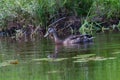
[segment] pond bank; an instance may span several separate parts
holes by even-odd
[[[108,19],[108,20],[104,18],[102,18],[95,21],[97,22],[90,22],[87,20],[86,24],[84,21],[82,24],[81,18],[73,16],[66,16],[68,17],[63,17],[63,19],[61,19],[61,18],[50,24],[49,27],[55,27],[57,30],[60,36],[61,35],[65,35],[67,36],[73,34],[83,34],[80,32],[80,28],[83,26],[84,28],[88,28],[88,29],[89,31],[93,31],[92,30],[89,29],[91,26],[94,29],[93,32],[95,33],[99,33],[103,31],[104,32],[113,30],[111,31],[115,31],[118,32],[119,30],[120,23],[118,18]],[[42,37],[46,32],[47,27],[36,26],[32,24],[30,24],[24,25],[27,23],[24,23],[24,24],[17,21],[11,21],[6,24],[7,26],[7,28],[4,28],[0,30],[0,36],[3,37],[12,37],[14,36],[18,38],[27,37],[40,36]]]

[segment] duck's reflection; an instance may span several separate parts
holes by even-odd
[[[46,57],[50,58],[54,58],[65,57],[70,57],[80,54],[89,54],[91,51],[91,47],[93,46],[93,42],[89,43],[79,44],[72,44],[64,46],[62,45],[56,45],[55,44],[53,53],[51,53]]]

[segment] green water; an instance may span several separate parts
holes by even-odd
[[[13,41],[8,39],[0,40],[0,80],[120,80],[120,75],[119,77],[120,71],[120,37],[119,33],[111,33],[107,34],[98,34],[95,36],[94,43],[77,45],[71,46],[55,46],[53,42],[51,40],[47,39],[42,39],[34,41],[27,42],[23,42]]]

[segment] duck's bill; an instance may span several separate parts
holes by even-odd
[[[45,37],[47,37],[49,35],[48,31],[44,36]]]

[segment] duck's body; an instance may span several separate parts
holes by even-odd
[[[63,45],[74,44],[82,43],[91,42],[92,41],[93,37],[88,35],[72,35],[67,38],[63,40],[59,39],[59,38],[54,28],[49,28],[47,32],[44,37],[45,37],[50,34],[52,34],[54,38],[55,44],[65,44]]]

